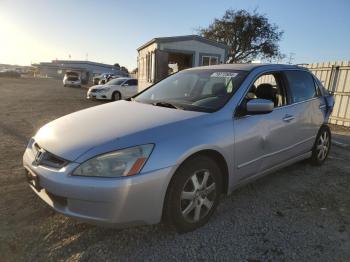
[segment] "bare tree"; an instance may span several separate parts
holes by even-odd
[[[254,11],[251,13],[245,10],[238,10],[228,9],[221,19],[215,19],[213,23],[208,26],[208,28],[201,28],[198,30],[199,34],[206,38],[219,42],[226,43],[229,47],[229,59],[228,63],[246,62],[250,62],[255,59],[280,59],[284,56],[280,53],[278,42],[282,39],[283,31],[279,30],[278,26],[269,22],[267,17]]]

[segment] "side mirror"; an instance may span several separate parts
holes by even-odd
[[[129,86],[129,84],[127,83],[123,84],[121,85],[123,86]]]
[[[246,112],[249,114],[264,114],[272,112],[274,107],[274,103],[270,100],[265,99],[261,99],[257,98],[259,99],[253,99],[247,102],[246,105]]]

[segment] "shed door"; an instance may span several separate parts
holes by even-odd
[[[158,50],[156,50],[156,82],[157,82],[163,79],[168,76],[168,53],[164,51]]]

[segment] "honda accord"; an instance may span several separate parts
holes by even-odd
[[[304,68],[291,65],[251,64],[226,64],[213,66],[193,68],[181,71],[168,77],[129,99],[97,106],[64,116],[43,126],[29,142],[23,157],[24,169],[30,186],[40,198],[57,211],[71,217],[98,224],[120,226],[158,223],[163,219],[180,232],[188,232],[206,224],[218,205],[221,195],[230,194],[234,189],[255,179],[298,161],[308,159],[312,165],[322,165],[329,154],[331,143],[331,134],[327,123],[334,104],[333,97],[313,74]]]

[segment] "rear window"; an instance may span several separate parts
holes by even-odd
[[[75,81],[79,79],[78,76],[71,75],[67,77],[67,80],[71,81]]]
[[[316,92],[314,80],[312,76],[312,75],[307,72],[303,71],[286,71],[285,74],[287,78],[289,86],[291,90],[292,98],[293,103],[300,102],[316,97]]]
[[[78,73],[74,72],[66,72],[66,75],[69,76],[73,76],[77,77],[80,75]]]

